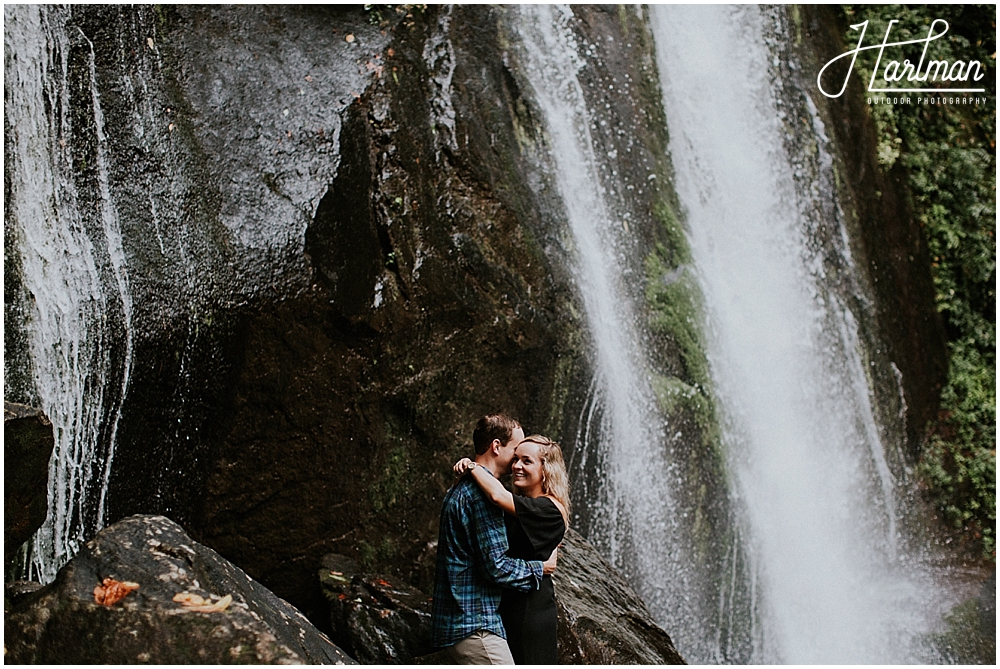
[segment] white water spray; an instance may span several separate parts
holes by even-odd
[[[809,210],[811,195],[799,193],[784,145],[785,132],[771,80],[777,61],[764,42],[770,23],[758,8],[655,6],[651,11],[678,195],[686,212],[693,258],[707,307],[710,366],[726,427],[729,463],[749,534],[748,550],[757,578],[759,644],[751,661],[806,663],[896,663],[933,660],[921,650],[920,635],[929,629],[928,613],[934,594],[918,565],[896,555],[896,493],[875,420],[854,316],[842,300],[824,286],[822,265],[809,250],[808,230],[801,212]],[[818,140],[821,151],[826,140],[820,127]]]
[[[49,469],[48,518],[33,540],[29,577],[50,582],[60,566],[78,551],[86,535],[103,526],[106,495],[118,418],[130,371],[132,354],[131,307],[119,226],[109,192],[103,122],[92,57],[90,63],[91,92],[97,136],[101,244],[109,257],[111,284],[104,280],[94,240],[88,235],[72,175],[68,69],[70,38],[66,33],[64,10],[45,6],[5,6],[5,112],[11,134],[10,211],[16,224],[23,285],[28,300],[30,352],[34,384],[40,406],[53,423],[55,443]],[[109,306],[116,299],[124,316],[124,356],[116,362]],[[110,435],[101,440],[101,426],[110,424]]]
[[[633,307],[621,282],[624,270],[619,249],[621,224],[613,218],[602,187],[591,129],[592,121],[577,74],[584,65],[569,23],[573,15],[568,7],[521,5],[516,28],[519,34],[522,64],[543,117],[552,178],[565,209],[571,235],[571,264],[583,301],[592,341],[595,372],[575,452],[586,454],[596,442],[599,462],[587,464],[600,470],[604,483],[602,500],[590,500],[598,511],[589,533],[615,563],[624,568],[640,590],[652,591],[662,584],[663,564],[675,555],[670,495],[663,480],[666,464],[658,444],[663,443],[662,429],[649,383],[644,355],[640,346]]]

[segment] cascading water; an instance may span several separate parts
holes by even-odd
[[[574,439],[570,470],[598,482],[592,489],[577,475],[575,498],[588,509],[587,535],[616,565],[661,618],[671,618],[671,634],[679,624],[692,634],[705,627],[704,578],[693,569],[689,537],[682,537],[681,512],[673,497],[677,470],[667,451],[666,423],[651,388],[648,356],[642,336],[643,325],[636,319],[641,310],[625,283],[629,275],[627,227],[620,223],[627,216],[616,212],[604,180],[615,173],[602,169],[593,130],[607,119],[589,110],[578,74],[587,65],[571,26],[573,11],[567,6],[527,5],[518,8],[515,25],[518,59],[544,123],[545,155],[537,157],[553,183],[568,225],[569,238],[565,242],[571,268],[582,299],[591,340],[594,374]]]
[[[812,102],[805,99],[815,140],[818,176],[805,180],[785,148],[789,129],[774,90],[779,57],[767,43],[785,38],[773,16],[757,8],[656,6],[650,9],[679,198],[685,209],[693,258],[706,303],[711,373],[723,414],[733,490],[745,522],[749,557],[756,579],[755,634],[751,662],[917,662],[934,660],[920,640],[929,629],[936,591],[916,560],[897,550],[897,486],[885,456],[873,408],[855,316],[831,283],[809,236],[822,200],[833,200],[827,139]],[[846,242],[837,249],[844,273],[854,271]]]
[[[30,351],[35,399],[53,423],[55,443],[50,464],[48,518],[36,535],[26,564],[30,577],[50,582],[61,565],[76,553],[85,537],[103,526],[105,499],[120,409],[130,373],[132,349],[131,306],[119,225],[109,192],[104,131],[92,49],[89,62],[90,93],[96,137],[96,198],[83,205],[73,178],[72,131],[68,61],[73,36],[67,33],[65,9],[27,5],[5,7],[5,111],[14,165],[9,168],[8,225],[15,225],[22,272],[22,285],[28,302]]]

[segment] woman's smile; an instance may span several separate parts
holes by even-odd
[[[525,441],[517,446],[511,470],[512,474],[512,485],[523,495],[529,497],[536,497],[542,494],[542,485],[543,477],[541,460],[538,455],[539,448],[537,444]]]

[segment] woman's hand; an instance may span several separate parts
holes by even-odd
[[[473,465],[473,461],[468,458],[463,458],[454,465],[453,470],[457,476],[461,476],[465,474]]]
[[[462,458],[452,467],[455,474],[460,477],[470,472],[470,477],[482,490],[486,495],[488,500],[493,504],[500,507],[505,512],[516,515],[512,494],[494,476],[484,465],[478,464],[468,458]]]
[[[558,548],[553,550],[550,556],[543,564],[543,575],[551,575],[556,569]]]

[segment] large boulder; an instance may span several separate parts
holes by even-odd
[[[564,664],[686,664],[666,632],[657,625],[645,604],[624,579],[580,534],[570,529],[566,534],[559,556],[558,567],[553,577],[559,615],[559,663]]]
[[[46,415],[39,409],[5,401],[4,464],[5,525],[4,546],[4,562],[9,563],[18,549],[44,523],[47,513],[48,466],[54,443],[52,424]]]
[[[115,664],[150,663],[158,664],[309,663],[353,664],[352,660],[296,610],[212,550],[193,541],[175,522],[160,516],[140,515],[125,519],[103,530],[58,572],[55,582],[15,601],[5,617],[5,663]]]
[[[614,568],[577,532],[569,529],[561,549],[555,581],[558,616],[558,651],[560,664],[686,664],[667,633],[656,624],[644,603]],[[355,563],[344,556],[332,554],[324,557],[319,576],[323,592],[330,605],[334,640],[361,663],[394,663],[441,664],[450,661],[446,655],[432,652],[430,644],[430,597],[389,577],[358,573]]]
[[[434,650],[431,645],[431,599],[425,594],[391,577],[358,574],[355,561],[342,555],[330,554],[323,558],[319,575],[323,593],[330,604],[330,617],[334,641],[355,659],[364,664],[386,664],[407,663]]]

